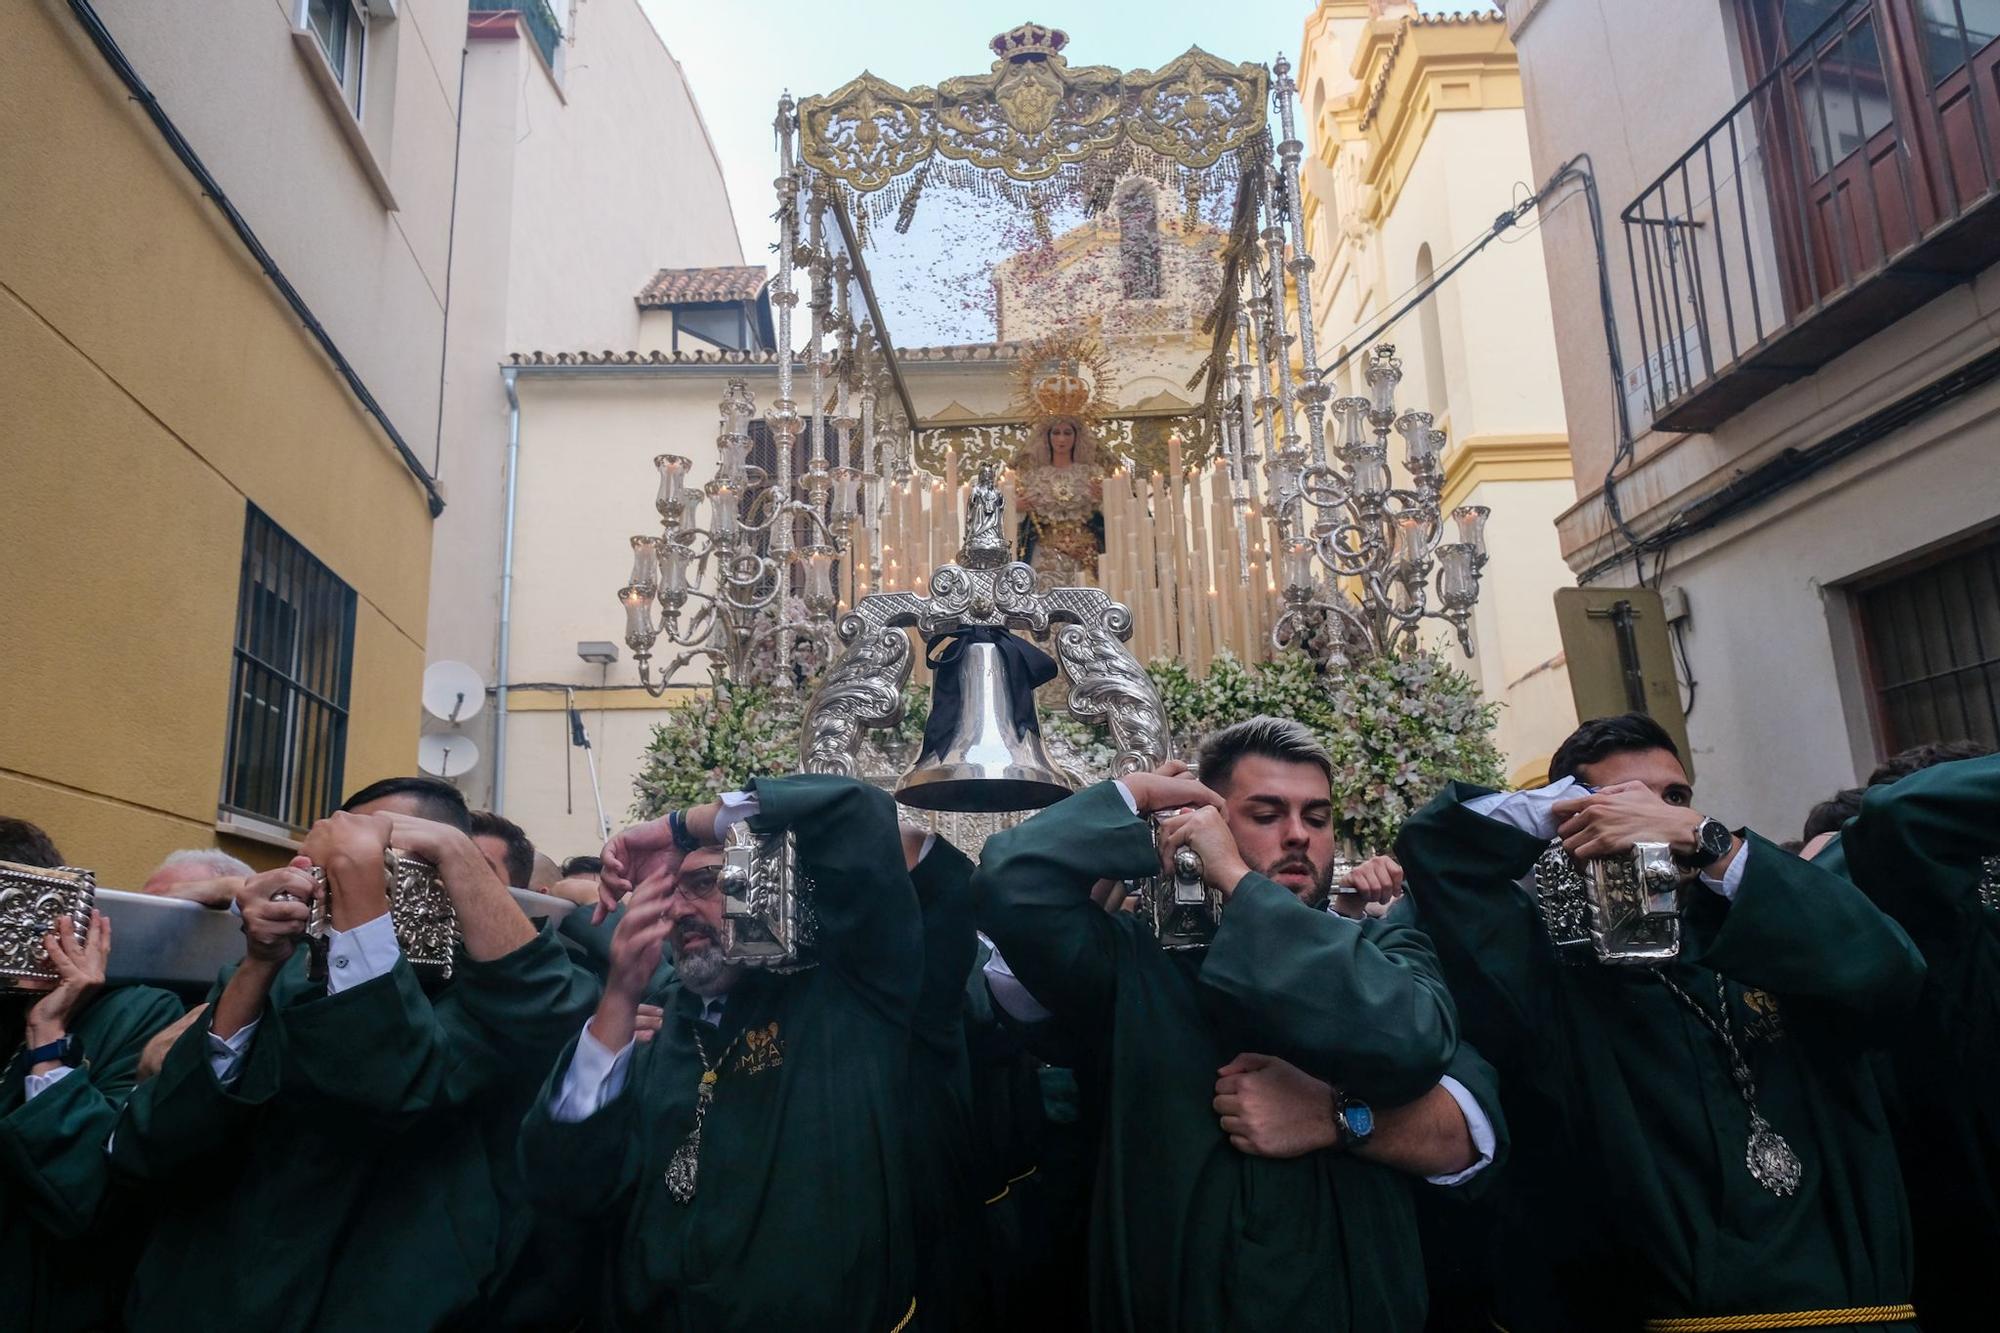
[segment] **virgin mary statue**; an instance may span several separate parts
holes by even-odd
[[[1036,570],[1045,586],[1095,585],[1097,573],[1096,557],[1105,550],[1105,527],[1102,509],[1102,475],[1097,464],[1095,443],[1080,418],[1061,414],[1032,422],[1028,442],[1012,462],[1016,478],[1016,503],[1020,516],[1017,543],[1018,557]]]

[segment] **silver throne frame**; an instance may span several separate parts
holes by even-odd
[[[1174,755],[1165,710],[1150,678],[1126,645],[1134,629],[1131,611],[1099,588],[1077,587],[1040,588],[1031,566],[969,544],[958,561],[939,567],[930,577],[928,597],[910,592],[871,593],[840,619],[836,629],[845,649],[829,668],[805,710],[800,756],[803,772],[863,778],[861,754],[867,731],[894,726],[903,719],[903,693],[914,671],[915,653],[908,631],[913,628],[926,638],[980,625],[1024,632],[1049,645],[1069,685],[1068,714],[1083,723],[1108,725],[1115,749],[1110,777],[1156,768]],[[811,943],[810,910],[789,837],[737,838],[733,829],[723,872],[731,959],[754,966],[795,967]],[[1182,926],[1168,947],[1200,947],[1206,935]],[[1157,911],[1161,908],[1159,885],[1149,880],[1145,892]],[[1211,935],[1217,913],[1212,905],[1201,913]]]

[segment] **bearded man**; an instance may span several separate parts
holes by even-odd
[[[1418,1329],[1425,1315],[1423,1270],[1406,1170],[1447,1174],[1475,1163],[1466,1121],[1439,1082],[1456,1052],[1456,1014],[1422,932],[1384,919],[1352,920],[1325,911],[1335,850],[1329,756],[1300,724],[1259,717],[1215,733],[1200,756],[1205,785],[1177,772],[1137,773],[1089,788],[987,841],[975,880],[980,925],[1004,956],[1011,976],[1080,1052],[1078,1075],[1103,1106],[1091,1248],[1091,1303],[1094,1326],[1156,1330]],[[1183,845],[1200,853],[1207,881],[1225,905],[1207,951],[1166,952],[1138,915],[1105,910],[1091,895],[1095,881],[1150,876]],[[1278,1062],[1324,1082],[1338,1106],[1339,1144],[1269,1141],[1245,1096]],[[1373,1107],[1414,1106],[1391,1133]],[[1164,815],[1159,849],[1145,815]]]
[[[521,1165],[535,1199],[548,1210],[609,1223],[609,1286],[601,1321],[608,1328],[905,1331],[919,1314],[911,1174],[924,1148],[911,1142],[911,1049],[926,960],[925,924],[909,870],[922,848],[901,836],[889,795],[846,778],[780,777],[620,834],[604,850],[605,905],[631,891],[613,937],[603,1002],[558,1065],[521,1134]],[[784,972],[735,965],[726,955],[719,841],[743,818],[759,836],[793,832],[798,872],[812,880],[816,965]],[[665,1020],[650,1041],[639,1040],[639,1009],[666,948],[676,975],[660,996]],[[958,970],[970,964],[969,920]]]

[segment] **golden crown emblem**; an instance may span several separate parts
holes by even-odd
[[[1066,32],[1035,23],[1025,23],[992,39],[988,45],[1002,60],[1017,64],[1035,60],[1061,59],[1059,53],[1068,44],[1069,38]]]

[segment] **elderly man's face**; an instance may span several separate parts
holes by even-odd
[[[1322,905],[1329,894],[1336,843],[1328,779],[1316,764],[1288,762],[1254,754],[1240,759],[1231,770],[1225,787],[1216,789],[1226,802],[1225,817],[1246,864],[1314,906]]]
[[[177,885],[213,881],[223,877],[218,875],[214,868],[196,862],[161,866],[153,871],[143,885],[141,891],[150,894],[164,894]]]

